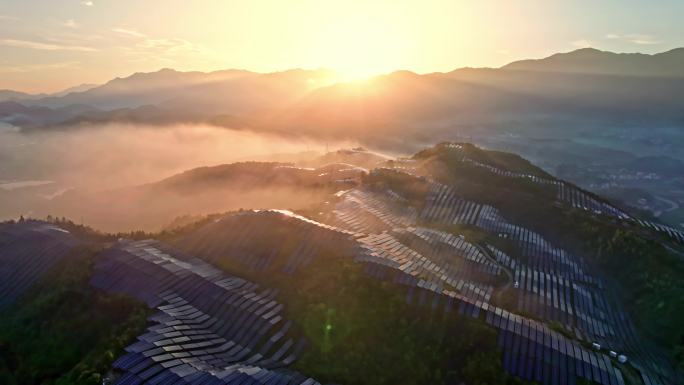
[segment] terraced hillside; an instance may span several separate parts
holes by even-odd
[[[425,193],[412,203],[421,210],[422,225],[433,227],[483,231],[480,238],[507,248],[511,256],[504,254],[490,243],[485,246],[504,261],[513,261],[512,272],[518,285],[517,311],[564,325],[564,329],[585,342],[595,342],[614,350],[632,350],[632,364],[651,363],[654,373],[667,372],[668,360],[653,350],[639,337],[620,303],[625,303],[645,331],[671,349],[671,356],[677,357],[682,340],[676,326],[682,319],[684,304],[680,298],[682,286],[675,277],[682,271],[681,260],[677,256],[681,251],[682,234],[666,226],[632,216],[600,198],[559,180],[528,169],[524,162],[514,162],[509,170],[475,160],[498,155],[483,151],[467,144],[445,143],[418,154],[392,170],[377,170],[370,178],[373,184],[385,187],[389,185],[402,189],[414,185],[406,195],[411,195],[418,184]],[[563,300],[563,293],[569,290],[571,295]],[[645,378],[646,369],[640,369]]]
[[[15,238],[0,247],[1,268],[15,273],[3,277],[2,284],[23,290],[20,294],[14,291],[11,302],[0,309],[0,383],[10,385],[53,384],[101,384],[106,381],[113,360],[128,343],[145,329],[147,315],[146,306],[128,297],[104,293],[89,284],[93,271],[93,263],[103,245],[93,242],[93,237],[66,222],[58,224],[35,221],[2,224],[4,236]],[[23,254],[15,254],[14,250],[24,250]]]
[[[554,245],[538,233],[509,222],[493,207],[466,201],[445,194],[441,199],[431,194],[420,214],[424,226],[418,226],[416,210],[391,190],[384,196],[371,188],[347,191],[331,212],[328,221],[335,226],[332,230],[322,224],[317,227],[352,235],[359,247],[355,260],[369,264],[367,270],[372,275],[411,287],[421,293],[420,301],[425,302],[425,292],[431,292],[433,307],[458,308],[460,313],[482,318],[501,330],[501,344],[504,349],[504,368],[525,379],[548,383],[574,383],[574,376],[601,383],[621,383],[635,375],[630,368],[618,362],[618,354],[625,357],[640,373],[645,383],[670,383],[676,376],[673,367],[661,352],[642,340],[619,302],[611,295],[603,280],[583,258]],[[209,225],[181,242],[184,248],[216,261],[244,255],[241,263],[258,269],[281,250],[280,246],[251,255],[235,250],[256,241],[249,233],[259,233],[259,225],[245,226],[259,216],[271,216],[277,213],[243,213],[241,218],[234,217]],[[443,224],[469,224],[512,243],[518,251],[518,256],[510,256],[490,243],[475,245],[452,233],[436,229]],[[289,259],[309,262],[321,247],[310,244],[321,237],[312,232],[302,234],[301,230],[290,235],[288,242],[298,238],[304,239],[288,248]],[[412,288],[407,295],[406,302],[415,300]],[[600,349],[589,349],[591,343],[602,345]],[[263,259],[249,260],[258,255]],[[301,218],[298,227],[305,225]],[[228,223],[218,228],[220,222]]]
[[[681,251],[683,235],[654,221],[634,216],[605,200],[547,174],[516,155],[486,151],[464,143],[443,143],[409,158],[387,161],[359,177],[360,169],[351,165],[331,165],[331,181],[348,172],[355,177],[330,188],[326,199],[296,213],[285,210],[243,210],[209,216],[200,221],[143,240],[119,239],[103,234],[95,243],[102,251],[95,255],[88,281],[95,292],[146,303],[152,312],[145,332],[121,342],[124,349],[112,354],[112,371],[97,376],[117,384],[313,384],[317,383],[412,384],[510,384],[526,382],[554,385],[593,383],[608,385],[637,384],[680,384],[683,360],[678,350],[684,346],[679,321],[684,322]],[[83,237],[42,221],[3,225],[5,265],[15,272],[7,277],[36,276],[27,286],[49,270],[55,245],[84,243]],[[325,166],[316,170],[294,172],[325,178]],[[42,258],[22,259],[19,250]],[[29,240],[32,248],[21,246],[17,239]],[[214,170],[206,169],[209,180]]]
[[[366,235],[313,221],[287,211],[248,211],[226,215],[176,240],[176,245],[187,253],[203,258],[230,272],[237,272],[278,289],[288,316],[295,321],[296,329],[307,340],[307,345],[294,367],[327,383],[449,383],[458,379],[474,383],[487,378],[490,383],[507,383],[516,381],[501,371],[494,329],[458,315],[459,301],[456,297],[427,292],[415,286],[420,281],[413,275],[387,268],[370,260],[369,241],[360,242]],[[489,374],[480,374],[478,368],[485,368]],[[468,331],[463,334],[453,333],[456,330]]]
[[[0,224],[0,284],[0,310],[10,305],[28,288],[42,277],[51,268],[80,244],[80,240],[65,230],[53,225],[37,221],[23,221],[17,224],[9,223]]]
[[[155,324],[133,344],[126,348],[127,353],[114,362],[113,367],[126,373],[117,380],[117,384],[154,383],[226,383],[266,381],[299,384],[313,384],[312,380],[296,373],[278,369],[293,363],[303,346],[303,341],[294,340],[287,334],[293,323],[283,318],[281,304],[274,300],[275,290],[260,290],[257,285],[240,278],[225,275],[210,265],[175,252],[154,241],[122,242],[105,252],[99,261],[92,284],[107,291],[121,292],[145,301],[159,312],[148,319]]]

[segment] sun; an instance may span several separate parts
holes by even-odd
[[[379,74],[393,71],[396,67],[393,53],[397,47],[394,45],[396,40],[387,29],[377,22],[359,17],[353,17],[345,20],[341,20],[332,25],[328,25],[321,33],[318,39],[319,53],[324,61],[324,66],[329,67],[337,71],[343,81],[353,81],[365,79]]]

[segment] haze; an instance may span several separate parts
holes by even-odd
[[[353,146],[352,142],[318,142],[301,138],[297,140],[271,135],[237,131],[203,125],[177,125],[163,128],[137,125],[110,124],[55,132],[24,133],[5,127],[0,133],[0,218],[4,220],[23,215],[42,217],[49,214],[83,220],[101,230],[122,231],[137,229],[159,229],[178,216],[204,214],[246,207],[299,207],[316,200],[311,193],[296,193],[293,185],[291,189],[257,189],[238,190],[239,180],[234,180],[233,191],[210,191],[204,195],[179,196],[172,194],[156,194],[152,202],[136,202],[136,187],[155,182],[193,168],[250,160],[292,162],[317,156],[329,148]]]
[[[684,1],[412,0],[196,0],[0,0],[0,385],[262,384],[467,385],[680,385],[684,376],[684,31]]]
[[[160,1],[3,0],[0,12],[0,87],[32,93],[58,91],[84,83],[101,84],[112,78],[169,67],[177,69],[207,71],[237,67],[263,73],[295,68],[328,68],[339,71],[345,80],[398,70],[409,70],[420,73],[445,72],[461,67],[497,67],[520,58],[541,57],[557,52],[590,46],[618,52],[661,52],[684,44],[684,28],[680,22],[684,3],[672,0],[655,2],[631,1],[571,1],[565,2],[533,0],[510,1],[326,1],[302,0],[285,2],[268,0],[248,1],[203,0],[190,2],[180,0]]]

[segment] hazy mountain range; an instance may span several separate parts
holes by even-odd
[[[1,100],[11,100],[0,104],[0,120],[24,128],[34,128],[114,121],[124,121],[167,124],[171,122],[207,122],[232,128],[252,128],[258,130],[274,130],[298,134],[364,137],[372,128],[375,134],[421,132],[428,126],[435,130],[477,124],[523,123],[543,119],[557,125],[569,120],[635,123],[645,121],[674,125],[684,125],[684,114],[680,101],[684,95],[684,49],[676,49],[656,55],[611,53],[590,49],[582,49],[538,60],[523,60],[495,69],[463,68],[451,72],[420,75],[405,70],[375,77],[366,87],[355,83],[334,83],[334,73],[323,70],[296,70],[267,74],[238,70],[210,72],[183,72],[167,69],[152,73],[137,73],[125,78],[117,78],[99,86],[77,88],[70,92],[46,96],[4,92]]]
[[[510,63],[502,68],[512,70],[557,72],[627,76],[680,77],[684,76],[684,70],[682,66],[684,58],[684,48],[673,49],[662,53],[652,55],[639,53],[613,53],[590,48],[586,48],[567,53],[561,53],[539,60],[523,60]]]
[[[367,81],[338,83],[334,72],[326,70],[294,70],[265,74],[241,70],[228,70],[212,72],[181,72],[169,69],[117,78],[99,86],[85,85],[51,95],[28,95],[11,91],[0,91],[0,121],[28,132],[92,127],[104,123],[127,123],[166,127],[180,123],[204,124],[232,129],[330,141],[343,140],[382,150],[409,153],[427,144],[443,140],[469,141],[491,148],[513,151],[533,160],[547,170],[588,188],[656,214],[670,212],[672,225],[684,223],[684,180],[668,170],[684,161],[684,47],[657,54],[621,54],[590,49],[581,49],[536,60],[517,61],[499,68],[464,68],[445,73],[419,74],[403,71],[377,76]]]
[[[32,100],[41,99],[49,97],[59,97],[67,95],[73,93],[83,92],[96,87],[100,85],[94,84],[81,84],[81,85],[70,87],[61,91],[50,94],[30,94],[18,91],[4,89],[0,89],[0,102],[11,101],[25,101]]]

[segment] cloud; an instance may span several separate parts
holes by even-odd
[[[74,45],[63,44],[57,43],[49,43],[32,41],[26,40],[10,39],[6,39],[0,38],[0,45],[4,46],[26,48],[38,50],[57,51],[69,51],[92,52],[97,51],[97,49],[90,47]]]
[[[7,15],[0,14],[0,20],[7,20],[16,21],[21,20],[18,17]]]
[[[140,48],[151,51],[168,54],[175,54],[183,52],[200,52],[201,48],[186,40],[178,38],[169,38],[151,39],[145,39],[145,40],[136,46]]]
[[[640,45],[654,45],[661,44],[661,41],[651,35],[634,33],[626,34],[619,34],[611,33],[604,36],[607,39],[615,40],[619,40],[630,43]]]
[[[632,43],[642,45],[650,45],[661,44],[661,42],[652,36],[651,35],[635,34],[628,34],[630,35],[626,35],[627,40]]]
[[[48,70],[64,69],[69,68],[77,68],[80,66],[80,62],[76,61],[70,61],[66,62],[62,62],[43,64],[21,65],[10,65],[0,66],[0,73],[19,73],[36,72]]]
[[[91,7],[95,5],[93,1],[87,0],[86,1],[82,1],[81,4],[85,6]]]
[[[78,23],[74,22],[76,21],[72,19],[67,20],[61,24],[65,27],[70,28],[74,28],[74,29],[79,27]]]
[[[179,58],[186,54],[201,55],[208,53],[205,49],[186,40],[178,38],[144,38],[135,45],[119,47],[129,58],[133,62],[150,62],[167,63],[164,65],[172,65],[178,62]]]
[[[115,28],[111,30],[117,33],[131,37],[135,37],[140,38],[146,37],[146,35],[138,31],[124,28]]]
[[[578,48],[588,48],[593,46],[593,44],[591,41],[583,39],[579,39],[581,40],[578,40],[571,42],[572,45]]]
[[[171,62],[173,61],[168,57],[184,53],[203,53],[206,51],[201,47],[187,40],[180,38],[162,38],[152,37],[133,29],[119,27],[111,29],[112,31],[137,41],[127,46],[118,47],[133,56],[147,56],[154,55],[155,60],[161,60]]]
[[[206,49],[187,40],[181,38],[169,37],[153,37],[134,29],[123,27],[111,28],[111,30],[121,36],[129,39],[127,43],[120,44],[117,48],[125,53],[133,61],[159,61],[171,64],[175,63],[177,55],[188,54],[207,54]]]

